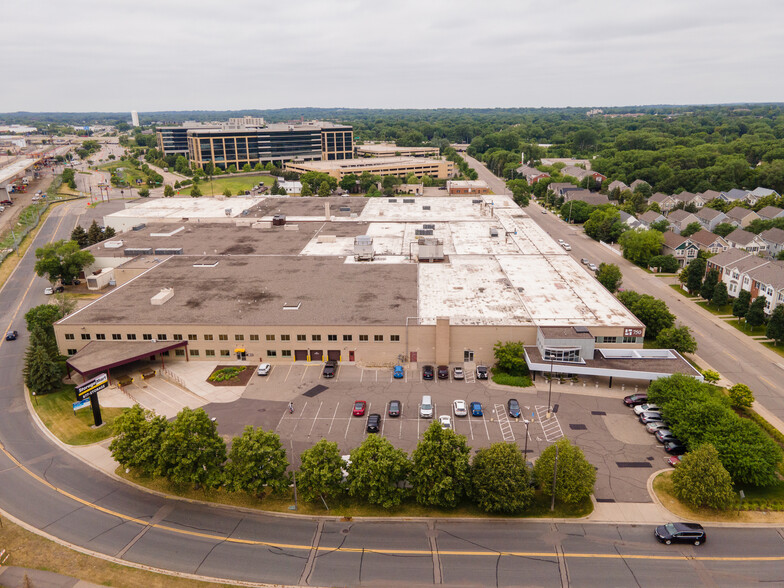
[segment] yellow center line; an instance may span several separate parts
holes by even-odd
[[[303,544],[289,544],[229,537],[225,535],[187,530],[164,524],[150,524],[143,520],[99,506],[53,485],[33,472],[21,463],[0,444],[0,450],[21,470],[42,484],[60,494],[84,506],[141,526],[158,529],[185,536],[197,537],[214,541],[282,549],[309,551],[313,549],[313,545]],[[780,562],[784,561],[784,556],[733,556],[729,557],[715,556],[691,556],[678,554],[668,555],[577,553],[563,553],[564,558],[660,560],[665,561],[717,561]],[[537,552],[497,551],[438,550],[439,556],[481,556],[496,557],[500,556],[522,557],[557,558],[559,553],[544,551]],[[320,552],[334,552],[397,555],[432,556],[432,550],[362,548],[317,546],[316,550]]]

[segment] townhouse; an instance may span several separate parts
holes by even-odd
[[[723,212],[709,207],[702,207],[695,215],[705,230],[712,232],[719,224],[725,222],[726,216]]]
[[[761,237],[743,229],[737,228],[725,238],[730,247],[744,250],[750,253],[757,254],[761,254],[767,252],[767,245]]]

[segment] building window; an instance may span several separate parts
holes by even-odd
[[[398,335],[390,335],[390,341],[395,342],[399,342],[400,340],[400,336]]]
[[[202,338],[206,341],[212,341],[214,337],[212,334],[205,334]]]
[[[343,335],[343,341],[346,342],[351,342],[353,337],[351,336],[353,335]]]
[[[259,341],[259,335],[257,334],[251,334],[249,337],[251,341]]]
[[[158,333],[157,336],[158,341],[165,341],[167,340],[167,336],[166,334],[162,334]]]
[[[366,342],[369,340],[369,336],[360,334],[359,337],[359,341],[362,342]]]
[[[81,339],[84,340],[89,340],[91,339],[91,335],[87,333],[82,333],[81,335]]]
[[[624,336],[623,339],[623,343],[636,343],[637,341],[637,337],[630,337]]]
[[[136,334],[126,334],[127,340],[136,340]]]
[[[175,356],[185,356],[185,350],[183,349],[175,349]]]
[[[150,334],[145,334],[147,333],[143,334],[143,340],[151,341],[152,339],[152,335]]]
[[[170,356],[170,352],[167,350],[162,352],[159,354],[163,357],[168,357]]]
[[[215,355],[215,351],[213,350],[205,350],[205,356],[212,357],[216,356]]]
[[[228,340],[228,335],[226,334],[219,334],[219,340],[225,341]]]
[[[112,339],[115,340],[121,340],[121,334],[112,334]]]
[[[614,336],[601,336],[599,337],[595,337],[595,342],[598,343],[608,343],[612,344],[617,343],[619,338]]]
[[[548,361],[550,360],[562,362],[576,362],[580,361],[580,351],[579,347],[574,349],[545,349],[544,359]]]
[[[220,355],[223,357],[229,357],[230,355],[230,350],[223,349],[221,350],[220,351]]]
[[[198,339],[196,334],[188,334],[188,340],[191,341],[195,341]]]
[[[95,340],[104,340],[106,339],[106,335],[102,333],[97,333],[95,338],[97,339]]]
[[[281,356],[284,357],[291,357],[291,350],[282,350],[281,352]]]
[[[266,352],[266,356],[269,357],[275,357],[277,356],[277,352],[274,350],[267,350]]]
[[[244,339],[244,335],[240,334],[235,334],[235,341],[243,341]]]
[[[78,350],[74,349],[69,348],[68,350],[67,348],[67,354],[70,355],[75,355],[77,351]]]
[[[328,335],[328,341],[337,341],[337,335]]]
[[[286,334],[282,334],[281,336],[280,334],[280,340],[283,341],[290,341],[290,335]]]
[[[75,335],[72,333],[66,333],[65,335],[65,339],[68,340],[73,340],[75,339]]]
[[[384,336],[382,335],[374,335],[374,342],[383,342],[384,340]]]
[[[321,335],[312,335],[312,341],[321,341]]]
[[[195,349],[190,349],[189,351],[189,355],[192,357],[198,357],[199,355],[199,350]]]
[[[176,341],[182,341],[183,339],[183,338],[182,334],[173,334],[173,340]]]
[[[275,335],[273,334],[267,334],[266,336],[266,340],[269,341],[275,341]]]

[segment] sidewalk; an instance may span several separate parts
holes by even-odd
[[[0,586],[12,588],[21,588],[25,586],[25,576],[29,582],[28,585],[34,588],[100,588],[100,585],[52,572],[12,566],[8,567],[0,567]]]

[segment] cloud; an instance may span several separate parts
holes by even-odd
[[[727,0],[662,0],[647,3],[616,0],[537,2],[530,0],[385,0],[304,0],[292,2],[245,0],[156,0],[10,2],[4,9],[4,34],[0,37],[5,89],[0,95],[0,111],[97,111],[263,108],[298,106],[380,107],[385,108],[436,107],[599,105],[784,100],[784,80],[774,74],[784,56],[784,45],[776,28],[784,16],[784,4],[773,0],[760,0],[748,11]]]

